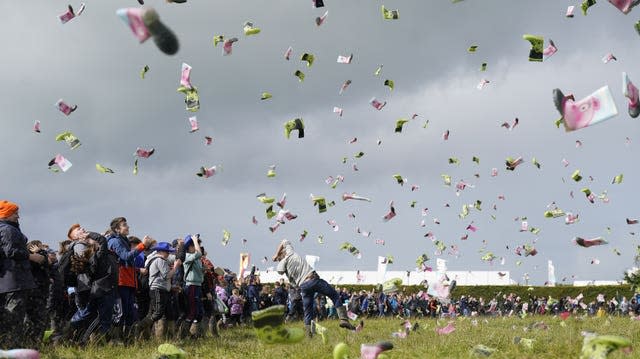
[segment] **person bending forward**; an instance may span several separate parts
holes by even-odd
[[[330,298],[333,302],[337,312],[340,322],[339,327],[355,331],[355,328],[349,321],[346,308],[340,300],[338,292],[328,283],[319,277],[313,269],[299,254],[295,253],[291,244],[288,240],[283,240],[279,245],[272,259],[278,263],[277,270],[278,274],[286,274],[290,282],[300,288],[303,302],[304,318],[305,330],[309,336],[313,336],[313,329],[311,325],[314,309],[314,297],[317,292]]]

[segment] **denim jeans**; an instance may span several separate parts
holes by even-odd
[[[134,323],[136,315],[135,300],[135,287],[119,286],[118,291],[121,300],[122,308],[122,322],[119,324],[123,324],[126,326],[130,326]]]
[[[72,324],[81,325],[85,321],[91,317],[91,312],[89,309],[90,295],[90,291],[85,291],[81,292],[76,292],[75,301],[76,307],[77,309],[71,319]]]
[[[115,301],[115,294],[111,292],[96,298],[91,298],[87,306],[78,310],[73,317],[71,323],[74,328],[80,330],[77,337],[80,343],[85,343],[89,340],[89,336],[96,330],[102,334],[106,334],[112,326],[113,312]]]
[[[111,294],[106,294],[98,298],[94,299],[90,302],[90,306],[95,305],[97,308],[99,319],[100,326],[99,328],[102,333],[108,332],[111,327],[112,323],[113,308],[115,301],[115,297],[114,293],[109,293]]]
[[[322,294],[330,298],[333,302],[335,307],[340,306],[340,302],[339,295],[333,287],[324,280],[316,277],[315,279],[311,279],[304,282],[300,285],[304,311],[304,321],[305,325],[310,325],[313,318],[314,308],[314,297],[316,293]]]
[[[328,312],[327,314],[328,318],[332,318],[336,317],[337,313],[336,312],[335,306],[328,308]]]

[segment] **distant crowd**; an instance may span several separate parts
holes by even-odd
[[[100,233],[86,230],[78,223],[70,227],[66,238],[56,250],[37,240],[28,241],[20,230],[18,205],[7,201],[0,201],[0,348],[8,349],[21,347],[40,348],[44,339],[54,344],[119,343],[127,344],[150,338],[161,340],[172,338],[180,339],[218,336],[220,330],[233,326],[250,324],[252,312],[276,305],[285,305],[286,321],[301,320],[305,313],[301,289],[282,280],[273,284],[262,284],[255,267],[245,273],[234,273],[230,270],[214,266],[198,234],[166,242],[158,242],[148,236],[141,239],[129,234],[129,225],[124,217],[113,218],[106,232]],[[526,298],[500,293],[490,298],[458,296],[443,298],[429,296],[426,290],[416,294],[406,295],[400,291],[382,291],[382,287],[369,291],[350,292],[343,288],[337,288],[339,303],[334,303],[324,295],[316,294],[314,298],[313,319],[342,318],[340,312],[345,304],[350,319],[373,317],[432,318],[447,316],[510,316],[536,314],[586,313],[592,315],[639,315],[640,309],[637,298],[606,298],[602,295],[592,298],[545,298],[533,296]]]
[[[536,314],[541,315],[559,315],[563,313],[573,314],[604,315],[640,315],[640,305],[636,296],[629,300],[625,297],[615,298],[607,298],[602,294],[588,300],[581,295],[575,298],[565,297],[557,299],[549,297],[539,297],[531,295],[526,298],[522,298],[513,293],[507,294],[499,293],[492,297],[488,298],[468,296],[453,296],[449,298],[439,298],[429,295],[425,292],[407,295],[400,293],[385,294],[381,291],[360,291],[356,293],[351,293],[341,290],[341,297],[348,301],[349,312],[366,317],[377,317],[396,316],[405,318],[418,317],[429,317],[434,318],[458,316],[519,316]],[[319,308],[331,305],[323,298],[319,298]],[[331,312],[325,311],[325,315],[330,316]]]

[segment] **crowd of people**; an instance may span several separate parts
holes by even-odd
[[[53,342],[83,343],[102,340],[126,342],[146,336],[164,337],[167,332],[177,332],[180,337],[199,337],[208,329],[217,336],[219,316],[225,314],[227,302],[231,306],[229,323],[242,314],[245,300],[238,295],[238,289],[244,284],[230,273],[214,267],[198,235],[190,236],[171,242],[157,242],[147,235],[142,239],[129,235],[129,227],[125,217],[113,218],[106,233],[88,231],[77,223],[70,227],[65,241],[56,250],[39,241],[29,241],[20,230],[18,205],[2,200],[0,207],[0,348],[28,347],[37,348],[45,337],[45,330],[50,329],[46,336]],[[255,299],[257,279],[247,285],[248,303]]]
[[[422,291],[414,294],[394,293],[387,294],[381,291],[372,290],[368,291],[361,290],[356,293],[350,293],[341,289],[341,295],[349,304],[349,311],[359,316],[372,317],[433,318],[461,316],[522,316],[535,314],[540,315],[558,315],[562,313],[596,315],[600,316],[607,315],[640,316],[640,310],[639,295],[628,299],[624,296],[617,298],[606,298],[602,293],[588,302],[584,296],[554,298],[531,295],[524,299],[514,293],[504,294],[500,291],[488,299],[462,295],[444,299],[432,296]],[[326,308],[327,300],[323,297],[318,297],[318,308]],[[331,317],[331,310],[325,309],[321,317]]]
[[[278,305],[285,306],[286,321],[303,320],[309,337],[313,335],[312,322],[337,317],[342,328],[355,330],[348,319],[375,317],[435,317],[450,316],[551,314],[570,313],[640,315],[640,305],[637,298],[606,298],[603,294],[588,302],[583,296],[560,298],[530,296],[524,299],[514,294],[497,293],[489,298],[478,298],[465,296],[442,298],[428,295],[426,282],[424,291],[405,295],[400,288],[386,289],[381,286],[369,291],[350,292],[344,288],[335,289],[325,281],[297,254],[286,239],[279,245],[273,258],[278,264],[277,271],[289,277],[272,284],[262,284],[254,266],[246,275],[214,266],[208,257],[199,235],[191,235],[168,242],[157,242],[149,236],[140,239],[130,234],[126,217],[114,217],[105,233],[88,231],[79,224],[72,224],[58,251],[37,240],[29,241],[20,230],[18,205],[0,200],[0,348],[40,347],[45,337],[53,343],[84,344],[91,342],[131,343],[144,338],[197,338],[209,335],[218,336],[221,329],[251,323],[251,313]]]
[[[303,268],[305,274],[294,291],[288,284],[262,285],[254,267],[246,276],[213,265],[199,235],[191,235],[168,242],[158,242],[148,235],[141,239],[130,234],[126,217],[114,218],[105,232],[101,233],[87,230],[79,224],[73,224],[57,250],[38,240],[29,241],[19,227],[19,206],[9,201],[0,201],[0,348],[40,347],[43,340],[59,343],[85,344],[89,342],[130,343],[145,337],[166,338],[196,338],[208,335],[219,336],[219,329],[251,322],[251,313],[275,305],[290,306],[289,317],[302,317],[308,308],[303,306],[305,295],[300,288],[310,284],[324,283],[306,263],[304,267],[295,261],[300,255],[282,251],[274,261],[281,261],[281,270],[292,279],[301,274],[297,269]],[[354,329],[348,322],[345,307],[336,309],[341,313],[341,327]]]

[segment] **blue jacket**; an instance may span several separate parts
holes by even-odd
[[[258,299],[260,295],[260,290],[259,286],[254,284],[250,284],[247,288],[247,298],[252,299]]]
[[[111,235],[108,239],[108,248],[118,256],[119,263],[124,266],[134,266],[135,257],[142,253],[136,249],[131,250],[129,240],[119,235]]]
[[[281,286],[275,289],[274,299],[274,303],[278,305],[285,305],[287,301],[288,294],[286,290],[286,289]]]
[[[29,252],[26,246],[27,239],[20,230],[18,223],[0,220],[0,293],[7,293],[37,288],[31,272],[31,265],[29,261]]]
[[[393,311],[394,311],[398,308],[398,304],[399,304],[396,298],[397,297],[392,297],[389,299],[389,303]]]
[[[131,250],[128,239],[119,235],[112,235],[108,240],[108,249],[117,255],[119,264],[119,276],[118,285],[120,286],[137,288],[137,284],[135,263],[135,258],[141,253],[140,246],[138,248]]]
[[[337,306],[340,306],[344,304],[345,302],[349,300],[349,295],[345,292],[339,292],[340,303],[333,303]]]
[[[363,313],[365,313],[368,311],[369,303],[369,298],[366,296],[365,296],[361,303],[360,307],[360,311]]]
[[[134,263],[136,268],[144,268],[145,266],[145,260],[146,262],[145,254],[144,252],[140,252],[134,259]]]

